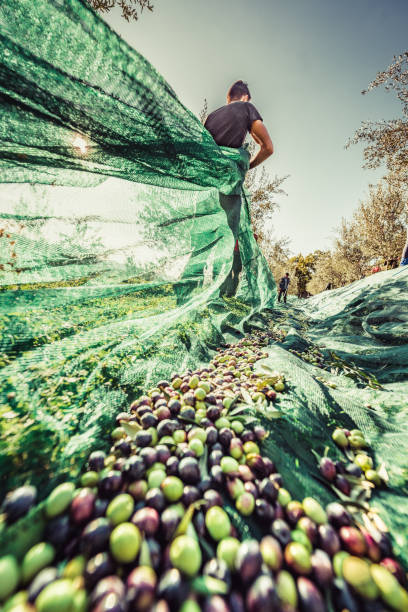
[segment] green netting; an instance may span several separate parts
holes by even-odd
[[[248,201],[241,188],[250,157],[246,149],[220,149],[195,116],[183,106],[170,87],[145,59],[127,45],[82,1],[24,3],[19,0],[1,5],[1,167],[2,195],[1,344],[3,437],[0,464],[2,493],[27,479],[42,487],[44,493],[69,470],[74,474],[115,415],[141,388],[176,369],[208,360],[210,346],[215,347],[229,330],[234,336],[254,311],[273,305],[276,285],[251,233]],[[244,269],[234,306],[227,303],[235,285],[231,273],[234,243],[238,236]]]
[[[59,480],[77,475],[90,450],[109,444],[107,434],[116,414],[143,390],[174,371],[207,363],[220,343],[230,341],[257,326],[277,325],[287,333],[283,342],[270,347],[268,364],[286,374],[291,389],[282,403],[283,418],[273,424],[266,448],[296,495],[314,494],[326,502],[335,495],[319,480],[312,448],[321,454],[327,444],[335,454],[329,435],[335,424],[360,427],[370,441],[377,463],[385,462],[391,483],[372,498],[392,531],[397,552],[407,562],[407,379],[408,363],[406,302],[408,271],[383,273],[339,290],[327,292],[302,304],[291,302],[286,309],[274,309],[276,284],[251,232],[248,196],[241,187],[248,164],[248,151],[219,148],[194,115],[183,106],[171,88],[144,58],[126,44],[80,0],[10,0],[0,6],[2,64],[0,70],[1,120],[0,124],[1,232],[0,310],[1,340],[1,430],[0,465],[1,493],[27,481],[38,485],[43,498]],[[292,351],[303,352],[314,344],[356,368],[354,378],[343,366],[330,372],[304,361]],[[237,289],[233,271],[233,246],[238,236],[243,269]],[[374,374],[380,385],[368,386]]]

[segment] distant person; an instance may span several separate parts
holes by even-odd
[[[377,273],[381,271],[381,267],[377,264],[376,266],[373,266],[371,270],[371,274],[373,274]]]
[[[330,282],[329,282],[326,287],[326,290],[331,290],[333,288],[333,284]]]
[[[285,304],[287,301],[287,294],[290,281],[289,273],[285,273],[285,275],[280,279],[279,283],[278,298],[278,302],[282,301],[281,300],[282,294]]]
[[[407,230],[407,238],[406,243],[403,250],[400,265],[403,266],[408,265],[408,228]]]

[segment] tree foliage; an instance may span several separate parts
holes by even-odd
[[[394,57],[394,61],[383,71],[378,73],[376,77],[362,93],[365,94],[378,87],[384,86],[386,90],[394,93],[402,105],[402,116],[396,119],[392,119],[375,122],[364,122],[348,145],[362,142],[366,145],[364,150],[365,166],[371,168],[377,167],[385,162],[389,171],[398,174],[404,181],[408,183],[408,50],[400,55]]]
[[[298,255],[289,259],[289,262],[294,270],[294,275],[297,281],[297,294],[298,298],[303,298],[308,296],[307,285],[312,278],[313,273],[316,268],[316,261],[317,259],[315,254],[312,253],[305,256],[301,254]]]
[[[149,0],[88,0],[89,4],[97,11],[104,13],[108,12],[118,6],[122,12],[122,17],[129,22],[132,20],[136,21],[144,9],[153,10],[153,6]]]

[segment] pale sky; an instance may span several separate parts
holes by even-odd
[[[340,223],[342,216],[349,217],[367,192],[369,183],[374,183],[384,174],[384,170],[371,171],[362,169],[363,159],[361,145],[345,150],[344,145],[363,121],[398,117],[402,109],[392,93],[376,90],[364,96],[360,93],[376,75],[390,64],[394,56],[408,49],[408,0],[221,0],[153,0],[154,11],[143,13],[138,22],[127,23],[117,10],[103,17],[126,41],[148,59],[170,84],[187,107],[198,114],[206,97],[210,111],[224,104],[226,91],[231,83],[238,79],[248,81],[253,102],[262,115],[274,143],[276,153],[264,164],[272,175],[291,175],[284,185],[288,195],[280,197],[281,210],[275,216],[276,236],[290,236],[292,252],[306,252],[329,246],[333,228]]]

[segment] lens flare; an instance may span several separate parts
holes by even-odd
[[[87,153],[88,149],[88,144],[84,137],[80,136],[82,135],[77,134],[74,139],[72,143],[73,147],[78,150],[80,154],[84,155]]]

